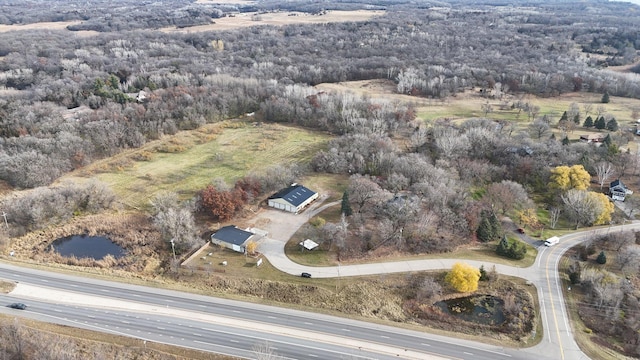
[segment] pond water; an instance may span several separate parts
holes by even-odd
[[[92,258],[98,260],[102,259],[109,254],[118,259],[126,254],[124,249],[118,245],[112,242],[109,238],[102,236],[75,235],[55,240],[51,245],[51,249],[63,256],[74,256],[77,258]]]
[[[472,296],[440,301],[435,304],[446,313],[463,320],[482,324],[493,325],[498,325],[505,321],[503,310],[503,300],[489,295],[474,295]]]

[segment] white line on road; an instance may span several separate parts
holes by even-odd
[[[387,336],[381,335],[380,337],[382,338],[389,339],[389,337]]]
[[[430,344],[422,343],[421,344],[421,345],[426,346],[432,346]]]
[[[475,354],[467,352],[463,352],[464,354],[473,356]]]

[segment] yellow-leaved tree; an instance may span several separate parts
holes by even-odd
[[[580,190],[584,190],[588,189],[591,178],[590,174],[586,171],[582,165],[574,165],[572,166],[559,166],[551,169],[551,180],[549,185],[550,187],[564,191],[572,189]]]
[[[458,292],[472,292],[477,290],[480,277],[480,270],[465,263],[455,263],[453,266],[451,271],[446,275],[445,280],[448,283]]]
[[[258,245],[256,241],[250,240],[246,245],[246,252],[251,255],[254,255],[256,252]]]
[[[594,198],[594,202],[600,204],[601,210],[599,214],[596,214],[596,218],[593,224],[596,225],[600,225],[609,223],[611,221],[611,217],[615,209],[614,204],[605,194],[593,192],[589,192],[589,196]]]

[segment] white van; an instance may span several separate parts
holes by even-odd
[[[544,245],[548,247],[552,246],[558,243],[559,243],[559,237],[555,236],[548,239],[544,242]]]

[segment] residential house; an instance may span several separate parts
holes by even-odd
[[[211,243],[217,244],[233,250],[237,252],[245,253],[246,249],[246,245],[249,240],[254,236],[254,233],[240,229],[233,225],[229,225],[221,228],[217,231],[211,235]]]
[[[610,183],[609,194],[612,200],[616,201],[624,201],[626,196],[633,194],[633,191],[628,189],[622,182],[622,181],[618,179]]]
[[[600,143],[605,139],[606,135],[604,134],[586,134],[580,136],[580,140],[584,142],[591,143]]]
[[[268,198],[268,206],[294,213],[298,213],[320,196],[315,192],[301,185],[295,183],[288,187],[283,189]]]

